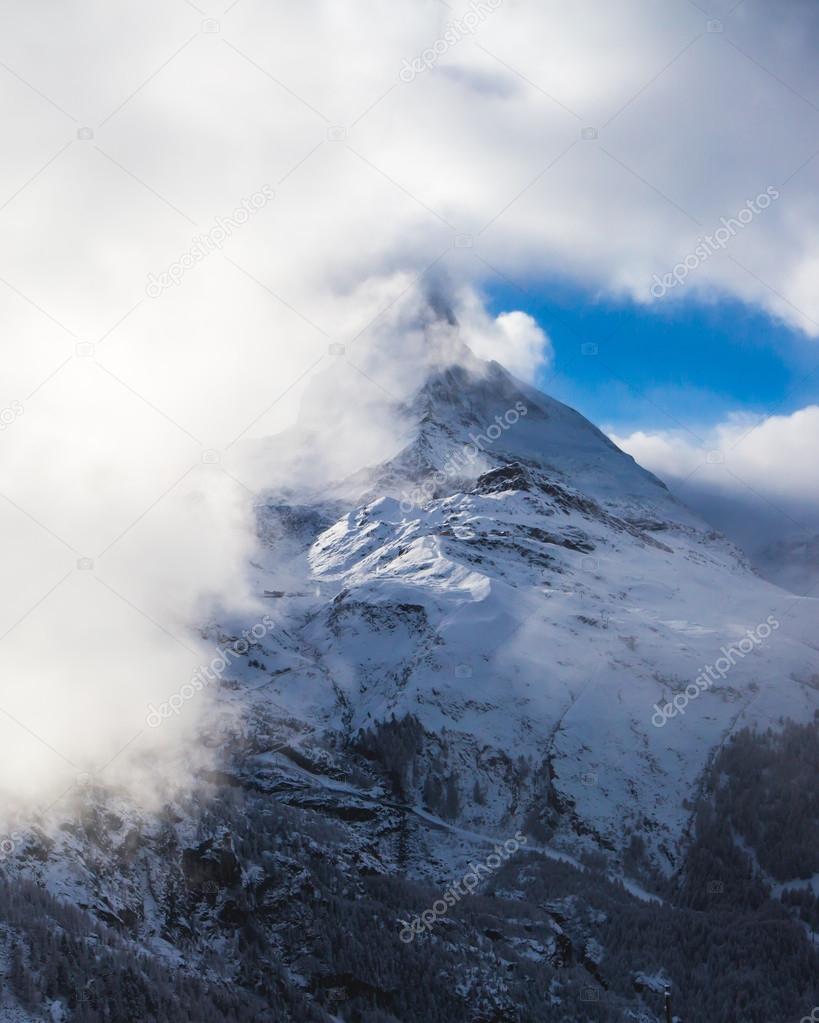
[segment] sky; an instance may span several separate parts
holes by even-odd
[[[666,310],[624,300],[613,302],[547,280],[530,288],[501,279],[487,287],[488,306],[495,314],[514,308],[529,313],[550,337],[554,353],[552,363],[536,376],[538,386],[582,411],[586,416],[612,430],[627,431],[685,425],[693,429],[707,426],[738,410],[756,414],[791,412],[819,400],[819,354],[812,339],[760,311],[729,299],[709,306],[694,301]]]
[[[4,128],[0,183],[0,547],[7,579],[0,597],[0,775],[22,774],[31,784],[120,762],[121,750],[171,748],[170,729],[146,730],[146,707],[178,691],[181,678],[213,655],[196,628],[217,614],[251,617],[262,612],[244,571],[252,546],[252,502],[282,467],[240,455],[248,446],[293,425],[308,387],[324,396],[310,408],[309,426],[327,441],[312,470],[352,469],[400,441],[400,430],[383,415],[383,394],[409,397],[426,365],[416,326],[444,299],[471,348],[582,410],[647,467],[704,504],[718,497],[739,521],[764,504],[782,527],[814,529],[819,487],[814,467],[819,434],[815,365],[819,360],[819,9],[812,0],[500,0],[302,0],[80,0],[70,5],[43,0],[29,5],[0,4],[0,113]],[[338,433],[334,424],[354,407],[356,428]],[[178,727],[193,730],[198,715],[192,701]]]

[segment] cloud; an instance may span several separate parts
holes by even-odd
[[[819,568],[807,562],[803,542],[814,543],[819,533],[819,482],[813,469],[819,438],[819,406],[811,405],[787,415],[758,417],[738,413],[695,436],[685,431],[637,431],[624,437],[610,431],[611,438],[638,461],[667,482],[673,492],[746,551],[759,571],[771,580],[803,594],[819,585]]]
[[[455,313],[459,322],[461,335],[475,355],[483,359],[498,361],[518,377],[530,382],[534,381],[538,371],[549,367],[554,359],[551,341],[532,316],[520,311],[504,312],[493,318],[486,311],[478,295],[470,289],[465,289],[458,297],[455,307]]]
[[[18,73],[73,114],[73,123],[18,81],[8,115],[19,162],[5,170],[7,196],[25,186],[0,215],[5,237],[0,266],[17,287],[82,336],[103,333],[138,299],[148,273],[158,273],[190,246],[190,239],[266,184],[276,189],[276,199],[232,235],[222,254],[209,257],[212,309],[229,308],[254,278],[331,335],[341,330],[343,291],[384,272],[421,271],[438,259],[457,282],[493,281],[496,269],[533,280],[545,274],[567,276],[590,290],[673,304],[692,294],[709,301],[725,294],[752,303],[813,334],[819,322],[815,287],[817,203],[813,184],[819,74],[813,58],[819,15],[814,5],[798,2],[775,14],[760,0],[748,0],[716,25],[692,4],[660,10],[643,0],[610,3],[505,0],[412,81],[400,81],[401,67],[435,42],[459,13],[429,2],[364,3],[352,13],[323,0],[310,0],[287,12],[252,1],[236,5],[210,33],[192,9],[118,26],[101,3],[88,3],[63,25],[67,46],[48,53],[33,11],[10,29],[9,45],[18,47]],[[651,297],[653,274],[664,275],[770,186],[782,195],[661,301]],[[202,304],[188,287],[198,268],[178,288],[188,304]],[[76,140],[76,126],[87,123],[96,133],[87,143]],[[473,236],[470,248],[451,249],[458,234]],[[274,353],[289,372],[296,362]],[[72,137],[70,148],[43,166]]]
[[[713,426],[700,439],[685,431],[637,431],[627,436],[610,435],[615,442],[643,465],[667,480],[691,480],[717,491],[757,494],[760,501],[819,504],[819,479],[811,470],[819,443],[819,406],[811,405],[788,415],[762,417],[738,413]]]

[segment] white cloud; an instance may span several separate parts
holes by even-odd
[[[9,280],[82,335],[102,333],[140,296],[146,273],[159,271],[189,246],[191,237],[266,183],[277,188],[277,199],[226,245],[228,255],[331,334],[341,325],[330,298],[385,270],[421,270],[438,257],[456,281],[497,280],[491,267],[530,279],[559,272],[586,287],[650,301],[652,274],[667,272],[709,233],[770,185],[783,196],[663,301],[728,294],[760,306],[813,334],[819,329],[819,301],[813,288],[818,211],[813,184],[819,74],[813,58],[819,15],[813,4],[797,3],[775,13],[759,0],[747,0],[723,20],[721,32],[709,32],[706,15],[684,2],[661,11],[647,0],[618,0],[612,3],[506,0],[415,81],[400,82],[400,67],[438,38],[453,14],[435,0],[361,3],[352,11],[323,0],[310,0],[296,7],[243,0],[219,21],[219,33],[203,33],[197,12],[159,9],[126,27],[109,17],[109,6],[87,1],[64,26],[66,46],[47,54],[36,11],[19,12],[6,43],[18,50],[17,72],[96,131],[93,141],[76,141],[76,125],[17,81],[8,113],[8,136],[19,141],[1,184],[9,197],[67,141],[75,141],[1,212],[0,269]],[[222,285],[208,305],[230,308],[240,273],[216,255]],[[442,255],[458,233],[473,234],[474,246]],[[311,315],[317,300],[328,306],[324,322]],[[335,124],[344,130],[342,142],[327,132]],[[597,139],[581,139],[583,128],[596,129]]]
[[[464,289],[458,296],[454,306],[454,311],[459,323],[461,336],[476,355],[483,359],[498,361],[517,376],[530,382],[534,381],[538,371],[549,366],[554,358],[551,341],[543,330],[531,316],[520,311],[504,312],[493,318],[486,311],[479,297],[470,289]]]
[[[819,478],[813,470],[819,445],[819,406],[811,405],[788,415],[763,417],[744,414],[736,414],[715,425],[700,439],[685,431],[638,431],[626,436],[610,433],[613,440],[644,466],[667,481],[684,480],[717,492],[740,493],[750,500],[756,493],[758,501],[819,504]]]
[[[791,414],[762,418],[737,413],[695,437],[683,431],[637,431],[625,437],[611,433],[612,439],[645,466],[666,481],[672,491],[746,552],[761,575],[798,594],[816,593],[819,580],[814,554],[819,528],[819,480],[814,469],[819,439],[819,406],[810,405]]]

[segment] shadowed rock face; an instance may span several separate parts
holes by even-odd
[[[228,888],[240,881],[241,871],[239,862],[234,851],[228,846],[217,847],[212,839],[208,839],[197,847],[183,850],[181,862],[183,874],[188,885],[193,889],[210,890],[215,886],[219,888]]]

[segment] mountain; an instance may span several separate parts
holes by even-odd
[[[711,820],[724,776],[744,794],[749,774],[786,756],[772,741],[757,755],[754,736],[789,718],[809,777],[819,693],[814,600],[797,598],[756,577],[741,553],[581,416],[455,343],[415,368],[404,383],[344,356],[307,391],[300,422],[284,434],[247,445],[244,468],[271,481],[256,509],[259,548],[248,571],[270,624],[237,647],[254,622],[225,616],[202,627],[219,648],[240,650],[224,674],[202,740],[214,758],[191,791],[178,792],[157,812],[138,806],[124,793],[93,785],[67,805],[22,827],[0,869],[0,968],[8,981],[1,1019],[105,1020],[105,1000],[117,999],[117,1020],[359,1020],[365,1023],[425,1020],[659,1020],[666,987],[696,1018],[765,1020],[772,1011],[804,1009],[816,972],[804,927],[774,894],[796,887],[812,867],[810,838],[799,833],[797,859],[788,862],[774,849],[775,826],[759,838],[740,813],[730,834]],[[728,842],[742,883],[728,908],[700,902]],[[752,951],[763,962],[752,992],[734,964]],[[19,910],[37,891],[38,929]],[[708,948],[714,975],[698,974],[702,948]]]
[[[622,849],[634,832],[645,833],[656,862],[672,869],[689,816],[685,805],[710,757],[735,728],[784,716],[809,720],[817,706],[816,651],[808,624],[814,603],[801,603],[753,575],[743,555],[675,499],[658,479],[640,467],[579,414],[514,379],[503,368],[467,357],[435,370],[396,417],[416,423],[410,439],[391,458],[323,488],[325,499],[295,508],[273,492],[259,509],[261,531],[277,549],[287,536],[293,561],[299,562],[308,595],[274,602],[284,641],[272,634],[264,649],[265,664],[288,672],[271,681],[268,691],[296,717],[349,739],[368,726],[410,714],[445,744],[441,770],[459,778],[460,817],[466,825],[499,834],[514,829],[528,815],[546,833]],[[686,705],[685,686],[697,698],[664,723],[656,712],[675,696]],[[476,807],[467,790],[476,779],[488,798]],[[717,675],[697,688],[697,675],[720,660]],[[529,767],[523,780],[514,765],[521,757]],[[310,651],[309,667],[295,650]]]

